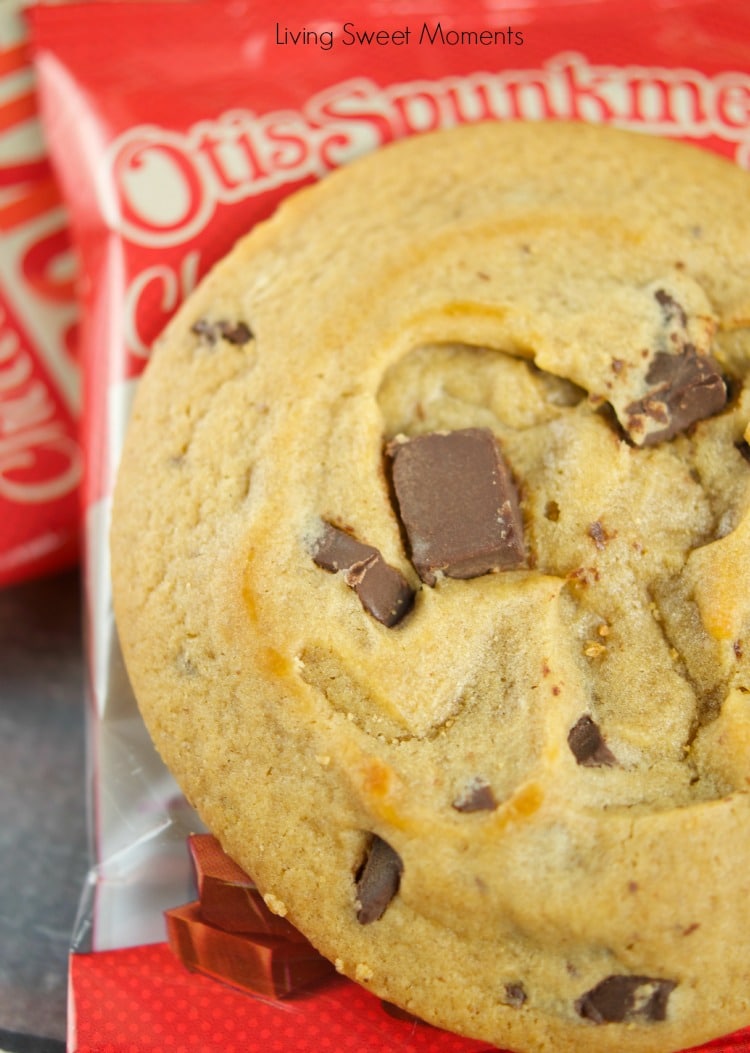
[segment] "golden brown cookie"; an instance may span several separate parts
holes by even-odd
[[[344,972],[386,999],[431,1022],[525,1053],[667,1053],[750,1023],[750,465],[748,459],[750,332],[750,178],[706,151],[635,134],[574,124],[486,123],[411,139],[357,161],[289,199],[273,218],[245,237],[190,298],[164,333],[140,385],[115,495],[112,544],[116,613],[130,675],[150,733],[181,786],[230,855],[256,880],[272,910],[289,918]]]

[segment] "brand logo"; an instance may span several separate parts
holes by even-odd
[[[299,111],[281,111],[260,115],[242,109],[224,113],[215,120],[199,122],[183,134],[153,126],[135,127],[116,140],[110,148],[109,162],[119,194],[119,215],[109,218],[130,242],[155,248],[181,244],[197,236],[220,205],[230,204],[286,184],[304,182],[394,138],[481,119],[569,119],[611,124],[667,136],[700,139],[715,137],[735,145],[735,161],[750,168],[750,75],[729,71],[710,76],[691,69],[595,66],[578,52],[555,55],[538,70],[486,72],[381,87],[368,78],[354,78],[313,96]]]
[[[64,420],[48,386],[38,374],[31,354],[23,348],[18,332],[0,302],[0,497],[21,504],[37,504],[61,498],[73,492],[81,479],[82,467],[79,447]]]

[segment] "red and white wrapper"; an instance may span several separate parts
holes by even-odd
[[[66,213],[48,160],[37,111],[34,77],[20,0],[0,0],[0,587],[70,565],[78,556],[79,490],[84,464],[76,432],[80,407],[79,372],[73,356],[77,307],[74,286],[74,261],[68,234]]]
[[[567,2],[559,0],[407,0],[397,5],[365,0],[342,16],[340,4],[299,0],[283,10],[236,0],[114,2],[34,8],[31,15],[44,120],[83,268],[81,350],[85,378],[86,566],[96,860],[88,884],[71,961],[70,1053],[189,1051],[346,1051],[487,1050],[484,1046],[390,1014],[373,995],[339,978],[282,1003],[257,998],[186,970],[166,945],[165,911],[196,899],[185,838],[200,825],[155,754],[137,712],[120,656],[111,613],[107,542],[110,495],[131,398],[154,339],[182,299],[231,244],[296,188],[395,138],[476,119],[571,119],[604,123],[693,142],[750,168],[750,10],[743,0],[651,0]],[[701,1048],[750,1051],[750,1029]]]

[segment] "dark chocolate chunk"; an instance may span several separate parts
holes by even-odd
[[[455,810],[464,813],[470,813],[480,811],[491,811],[497,809],[497,803],[490,785],[478,776],[470,782],[459,796],[453,801],[452,806]]]
[[[665,320],[669,323],[676,322],[683,328],[687,327],[688,322],[688,318],[684,309],[672,295],[668,293],[663,289],[659,289],[655,291],[654,296],[661,307]]]
[[[230,343],[237,345],[242,345],[253,339],[253,334],[247,324],[243,322],[232,323],[226,322],[219,323],[221,336]]]
[[[400,517],[407,534],[412,562],[424,583],[435,585],[438,571],[455,578],[472,578],[492,571],[516,568],[524,563],[523,525],[514,484],[495,437],[489,429],[470,428],[446,433],[433,433],[390,443],[386,451],[392,459],[393,484]]]
[[[599,727],[589,715],[584,714],[570,730],[568,736],[568,743],[573,754],[580,765],[593,767],[604,766],[615,766],[618,762],[607,746]]]
[[[314,562],[322,568],[331,572],[342,572],[347,583],[357,594],[364,608],[377,620],[387,627],[393,627],[406,615],[413,605],[414,591],[400,571],[385,562],[380,552],[375,547],[362,543],[352,536],[328,523],[324,523],[324,529],[312,552]]]
[[[505,1004],[518,1008],[526,1002],[527,998],[526,991],[521,983],[509,983],[505,985],[505,996],[503,1000]]]
[[[191,332],[200,337],[210,344],[215,343],[218,337],[214,323],[210,323],[206,318],[199,318],[191,327]]]
[[[357,915],[358,922],[363,925],[379,920],[398,891],[403,867],[401,858],[389,844],[374,834],[366,857],[356,876],[357,897],[359,905]]]
[[[299,942],[305,939],[287,919],[271,913],[253,880],[224,853],[217,839],[209,834],[191,834],[187,840],[193,864],[199,897],[201,918],[205,923],[228,932],[254,936],[262,939],[266,937],[277,938]]]
[[[589,525],[588,534],[593,541],[597,549],[601,551],[605,549],[607,544],[615,535],[609,533],[599,521],[595,521]]]
[[[282,999],[335,975],[333,965],[319,954],[307,941],[293,942],[273,937],[257,937],[246,934],[225,931],[205,922],[198,901],[165,911],[167,938],[172,951],[190,971],[206,975],[214,980],[220,979],[232,986],[270,999]]]
[[[643,440],[644,445],[651,445],[671,438],[698,421],[714,415],[724,407],[727,397],[727,389],[716,362],[708,355],[698,354],[694,346],[688,342],[678,355],[660,351],[655,354],[645,379],[652,388],[644,397],[629,404],[626,409],[629,431],[636,432],[640,430],[639,418],[648,417],[662,425],[660,429],[649,432]]]
[[[746,462],[750,463],[750,445],[746,440],[741,440],[735,444],[735,447]]]
[[[211,322],[203,318],[196,321],[191,328],[193,333],[199,336],[212,346],[221,338],[234,345],[242,345],[253,339],[253,333],[247,324],[243,322],[232,322],[225,320]]]
[[[661,1021],[665,1019],[669,995],[676,985],[673,981],[640,976],[614,975],[606,978],[586,993],[576,1002],[575,1007],[579,1015],[598,1024],[639,1020],[652,1021]]]

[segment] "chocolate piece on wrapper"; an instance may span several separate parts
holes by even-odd
[[[452,578],[472,578],[490,572],[521,567],[525,560],[522,520],[514,483],[493,433],[485,428],[470,428],[449,432],[437,432],[391,442],[386,451],[392,460],[392,477],[399,515],[407,534],[413,563],[421,579],[428,585],[435,585],[439,571]]]
[[[397,624],[409,611],[413,605],[414,591],[399,570],[386,563],[378,549],[359,540],[329,523],[324,523],[324,528],[313,549],[313,559],[316,565],[332,573],[342,572],[346,582],[357,594],[364,608],[378,621],[387,627]]]
[[[333,975],[334,967],[309,944],[270,937],[253,937],[216,928],[202,919],[200,905],[198,901],[165,912],[168,940],[171,949],[187,968],[245,991],[275,999],[282,999]]]
[[[381,1007],[388,1016],[411,1025],[416,1025],[429,1028],[433,1026],[420,1018],[396,1005],[385,1000],[381,1000]]]
[[[223,852],[217,839],[209,834],[194,834],[189,837],[189,847],[195,870],[200,900],[165,912],[170,947],[187,968],[244,990],[276,999],[283,998],[332,974],[333,968],[290,923],[270,911],[255,884],[242,869]]]
[[[197,881],[202,919],[209,924],[233,933],[277,937],[297,942],[306,942],[305,937],[289,922],[270,911],[256,885],[240,867],[223,852],[217,839],[211,834],[194,834],[189,837],[189,846]]]

